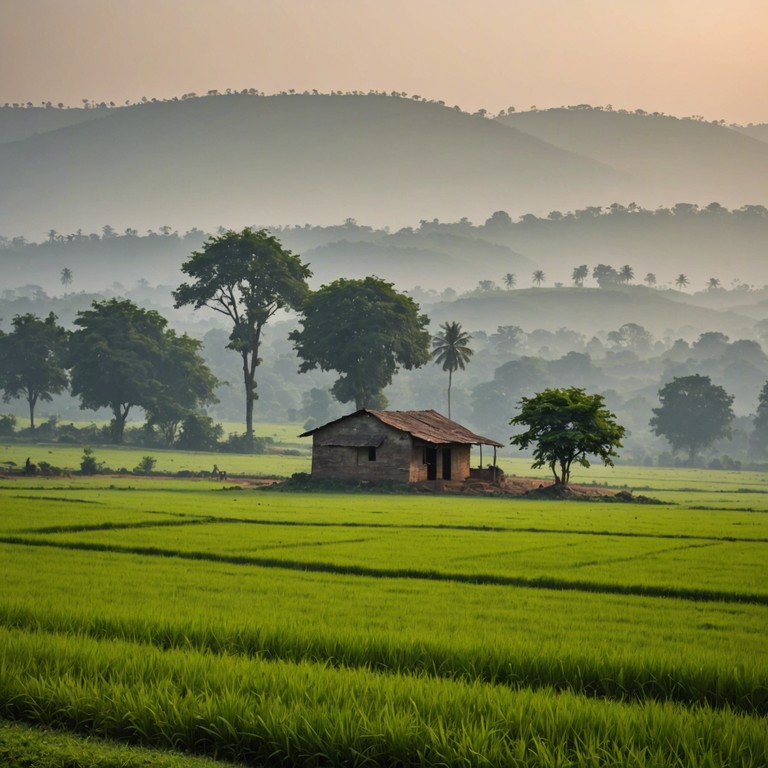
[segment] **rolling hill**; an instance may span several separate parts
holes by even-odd
[[[589,199],[613,200],[631,181],[625,174],[496,122],[436,104],[383,96],[303,95],[254,96],[241,94],[129,106],[109,111],[107,115],[0,144],[0,232],[10,234],[96,228],[108,223],[118,228],[155,226],[168,223],[178,227],[294,223],[332,223],[353,217],[377,224],[411,223],[415,217],[484,217],[496,209],[524,210],[574,206]]]
[[[723,205],[736,207],[749,203],[765,204],[768,200],[768,145],[754,132],[742,132],[714,123],[655,114],[615,112],[598,109],[561,108],[509,114],[497,120],[549,143],[609,165],[635,178],[641,193],[655,195],[655,205],[672,205],[678,202],[708,203],[716,201]]]

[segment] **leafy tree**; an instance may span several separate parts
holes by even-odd
[[[698,452],[712,444],[717,439],[730,436],[730,424],[734,417],[732,406],[734,398],[721,387],[712,383],[709,376],[694,375],[675,378],[659,390],[660,407],[652,409],[653,415],[649,423],[655,434],[667,438],[674,452],[683,449],[688,451],[691,460]]]
[[[111,299],[103,302],[94,302],[91,309],[79,312],[74,322],[78,328],[70,338],[70,360],[73,394],[81,398],[81,407],[90,409],[109,408],[114,416],[109,429],[112,442],[121,443],[129,413],[134,406],[144,408],[151,419],[162,427],[167,437],[183,417],[202,400],[210,400],[215,380],[197,353],[200,343],[184,335],[179,337],[171,330],[166,329],[167,320],[155,311],[143,309],[128,300]]]
[[[143,407],[149,404],[160,384],[157,378],[157,361],[161,349],[166,321],[158,312],[142,309],[129,300],[112,299],[93,303],[91,309],[79,312],[74,322],[78,329],[72,334],[70,344],[70,361],[72,380],[72,394],[81,398],[81,408],[96,409],[106,407],[112,411],[111,440],[121,444],[127,418],[133,406]]]
[[[160,384],[144,407],[147,413],[149,426],[158,426],[166,446],[171,446],[174,442],[179,425],[201,405],[217,402],[214,391],[219,382],[210,370],[199,353],[203,342],[190,337],[186,334],[179,336],[172,330],[166,330],[164,334],[162,354],[157,359],[157,377]]]
[[[534,284],[538,287],[545,281],[546,277],[544,271],[539,269],[534,271],[532,276],[532,280]]]
[[[4,398],[6,402],[13,398],[24,398],[28,404],[31,429],[35,428],[34,417],[35,407],[39,401],[51,401],[53,395],[58,394],[66,389],[68,381],[66,370],[67,332],[56,324],[56,316],[52,313],[42,320],[33,314],[17,315],[12,322],[13,329],[11,333],[0,337],[0,388],[4,390]]]
[[[675,285],[681,290],[690,283],[686,275],[681,272],[675,280]]]
[[[496,332],[491,335],[489,339],[490,343],[495,347],[498,353],[506,355],[511,353],[515,350],[522,344],[525,334],[523,330],[520,326],[510,325],[508,326],[497,326]]]
[[[585,281],[589,275],[589,270],[587,265],[581,265],[573,269],[572,276],[572,280],[574,284],[579,287],[583,287]]]
[[[360,280],[340,279],[322,287],[308,297],[302,308],[302,329],[294,331],[289,335],[302,362],[299,371],[306,372],[318,367],[322,370],[334,370],[342,374],[331,389],[334,396],[341,403],[354,401],[357,408],[386,406],[382,392],[399,368],[413,369],[426,364],[430,358],[430,335],[426,328],[429,321],[426,315],[420,314],[418,305],[409,296],[396,292],[392,284],[375,277],[368,277]]]
[[[189,413],[182,422],[178,438],[176,442],[177,447],[187,450],[200,451],[212,451],[218,449],[218,444],[223,436],[223,428],[220,424],[216,424],[211,417],[195,413]]]
[[[182,265],[182,271],[191,278],[192,283],[184,283],[174,292],[175,306],[193,305],[197,309],[205,306],[227,317],[232,326],[227,347],[241,355],[243,381],[246,400],[246,443],[253,444],[253,409],[257,395],[255,373],[260,362],[259,353],[264,325],[281,309],[299,309],[308,293],[307,279],[312,273],[298,256],[283,247],[279,240],[265,231],[246,228],[241,232],[227,231],[206,241],[201,249]]]
[[[593,270],[592,276],[601,288],[617,284],[620,278],[619,274],[611,265],[598,264]]]
[[[624,265],[621,269],[619,273],[620,278],[621,282],[628,285],[633,281],[634,277],[634,272],[633,268],[629,265]]]
[[[653,335],[643,327],[635,323],[626,323],[620,327],[617,331],[612,331],[607,334],[607,340],[618,347],[628,349],[641,356],[646,355],[651,351],[651,346],[653,342]]]
[[[574,462],[584,467],[590,467],[588,456],[598,456],[606,466],[613,466],[613,457],[617,456],[616,449],[621,447],[625,429],[615,421],[615,415],[604,407],[604,398],[598,394],[587,395],[584,389],[571,387],[566,389],[547,389],[530,398],[523,397],[520,403],[520,413],[510,421],[510,425],[527,427],[526,431],[511,438],[510,442],[521,450],[535,444],[533,469],[548,466],[552,472],[557,485],[567,486],[570,481],[571,468]]]
[[[657,283],[657,279],[655,274],[650,272],[645,275],[644,282],[650,287],[654,287]]]
[[[753,422],[755,430],[753,437],[753,442],[760,451],[764,453],[768,444],[768,380],[759,394],[757,411]]]
[[[440,326],[441,332],[432,338],[432,356],[437,364],[441,364],[443,371],[448,371],[448,418],[451,419],[451,398],[452,376],[456,370],[464,370],[466,364],[474,353],[467,343],[471,340],[471,335],[463,331],[460,322],[445,322]]]

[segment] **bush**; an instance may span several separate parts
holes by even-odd
[[[0,436],[5,437],[14,435],[17,420],[15,416],[9,414],[7,415],[0,415]]]
[[[99,474],[103,469],[103,463],[98,462],[95,457],[93,450],[89,447],[85,447],[80,464],[80,474],[85,475],[92,475]]]
[[[217,450],[223,434],[223,429],[220,424],[215,424],[211,417],[199,414],[190,414],[182,423],[179,435],[176,441],[176,446],[181,449],[203,451]]]
[[[157,461],[155,457],[147,455],[142,457],[142,459],[132,472],[135,474],[144,475],[148,475],[152,473],[156,465]]]
[[[226,442],[220,446],[221,450],[225,452],[263,454],[275,443],[272,437],[253,437],[253,446],[252,450],[248,448],[247,434],[230,433]]]

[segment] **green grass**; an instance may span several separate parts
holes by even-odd
[[[477,765],[758,765],[767,764],[768,626],[768,498],[759,473],[738,473],[725,488],[695,486],[695,472],[616,468],[615,482],[641,476],[677,503],[663,506],[423,495],[269,493],[198,480],[122,478],[13,479],[0,481],[0,710],[5,717],[106,738],[105,745],[129,742],[269,765]]]
[[[135,746],[130,746],[88,736],[78,736],[71,733],[34,727],[21,723],[0,720],[0,764],[5,768],[112,768],[214,768],[225,764],[221,761],[179,754],[168,751]]]

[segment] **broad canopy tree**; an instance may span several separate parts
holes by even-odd
[[[228,231],[205,242],[201,251],[194,252],[191,258],[182,265],[182,270],[192,281],[183,284],[173,293],[176,307],[191,305],[196,309],[207,307],[227,317],[231,323],[228,348],[235,351],[241,356],[246,405],[246,438],[249,444],[253,444],[253,407],[257,398],[256,369],[260,363],[259,352],[264,326],[279,310],[300,308],[308,293],[307,280],[312,274],[298,256],[283,247],[279,240],[264,230],[245,228],[242,232]]]
[[[198,406],[217,402],[214,392],[219,382],[202,359],[200,352],[203,342],[183,334],[179,337],[174,330],[166,330],[164,334],[162,355],[157,360],[158,369],[157,376],[161,384],[144,407],[147,414],[147,421],[149,425],[158,427],[167,446],[171,446],[175,441],[180,424],[195,414]]]
[[[702,450],[721,438],[731,436],[730,425],[734,417],[732,406],[734,398],[721,387],[712,383],[709,376],[694,375],[675,378],[659,391],[660,407],[652,409],[653,415],[650,425],[654,434],[667,438],[674,452],[683,449],[687,450],[691,460]]]
[[[613,458],[618,455],[615,450],[621,447],[625,429],[615,421],[615,415],[604,407],[604,398],[598,394],[586,394],[584,389],[571,387],[566,389],[547,389],[529,398],[523,397],[520,402],[520,413],[509,421],[511,425],[527,427],[526,431],[513,436],[509,442],[523,450],[534,444],[534,459],[533,468],[548,466],[553,474],[556,485],[568,486],[573,463],[589,468],[588,456],[598,456],[606,466],[613,466]]]
[[[17,316],[12,321],[12,333],[0,336],[0,387],[4,392],[4,400],[8,401],[12,398],[24,398],[28,404],[31,429],[35,428],[34,413],[38,401],[51,401],[53,395],[61,393],[67,387],[68,381],[66,370],[67,342],[67,332],[56,324],[57,317],[51,312],[44,320],[31,313]]]
[[[299,371],[304,372],[317,368],[336,371],[341,374],[332,388],[333,396],[341,403],[354,401],[356,408],[386,407],[383,391],[399,368],[413,369],[425,365],[430,359],[430,335],[427,329],[429,318],[419,312],[419,306],[408,296],[397,292],[392,285],[376,277],[368,277],[360,280],[340,279],[322,287],[308,297],[302,308],[301,330],[293,331],[289,337],[302,361]]]
[[[73,323],[79,328],[71,334],[70,345],[71,387],[73,395],[80,397],[82,408],[95,409],[106,407],[112,411],[111,438],[114,443],[122,443],[126,420],[133,407],[141,407],[168,435],[172,423],[178,424],[180,411],[187,415],[201,402],[210,401],[216,381],[198,354],[199,342],[166,329],[167,321],[157,311],[142,309],[129,300],[112,299],[93,303],[91,309],[80,312]]]

